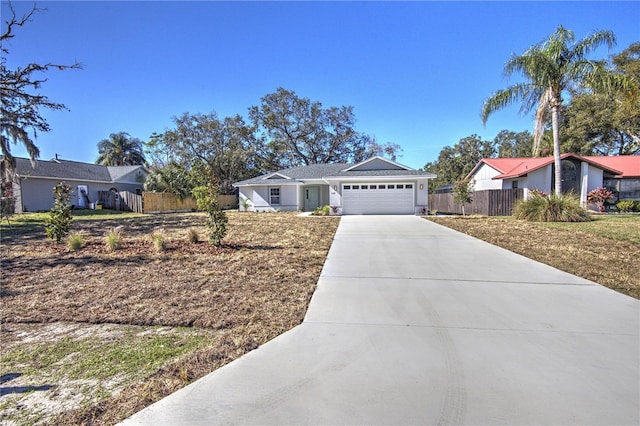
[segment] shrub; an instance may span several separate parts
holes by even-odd
[[[240,204],[242,207],[243,211],[248,212],[249,210],[252,206],[250,199],[244,197],[240,199]]]
[[[605,202],[614,195],[613,193],[604,187],[600,187],[590,191],[587,195],[587,202],[593,203],[597,205],[600,212],[605,212]]]
[[[122,236],[120,231],[114,229],[108,232],[105,237],[105,244],[108,251],[112,252],[121,248],[122,244]]]
[[[72,221],[71,210],[69,203],[70,199],[71,186],[60,181],[53,189],[54,200],[54,204],[50,211],[50,215],[45,220],[46,233],[48,237],[55,240],[58,245],[64,236],[68,234],[71,221]]]
[[[530,197],[526,200],[519,201],[515,206],[513,214],[515,218],[529,221],[550,222],[583,222],[592,220],[589,213],[581,206],[579,200],[574,196],[565,194],[559,195],[555,194],[551,194],[545,197],[536,193],[530,193]]]
[[[317,216],[329,216],[330,214],[330,207],[329,205],[325,205],[317,208],[312,213],[312,215]]]
[[[628,200],[621,200],[623,201],[619,201],[616,205],[620,211],[625,212],[635,212],[640,211],[640,201]]]
[[[189,228],[187,231],[186,237],[189,242],[193,243],[197,243],[199,240],[199,235],[196,229],[192,228]]]
[[[217,187],[212,183],[207,184],[209,185],[197,187],[193,189],[193,194],[196,199],[197,203],[199,209],[206,212],[208,216],[206,224],[209,230],[209,240],[212,245],[216,246],[220,246],[223,239],[227,232],[227,227],[228,219],[224,211],[220,209],[217,199]]]
[[[70,234],[67,241],[67,245],[68,249],[72,251],[76,251],[80,249],[84,246],[85,242],[83,236],[79,233],[75,232]]]
[[[166,248],[166,242],[164,236],[164,232],[161,230],[156,230],[151,234],[151,238],[155,252],[163,252]]]

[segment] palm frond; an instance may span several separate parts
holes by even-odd
[[[482,120],[485,125],[489,116],[493,113],[507,106],[511,105],[529,97],[532,88],[529,84],[523,83],[521,84],[517,84],[496,92],[484,102],[481,114]]]
[[[582,59],[601,46],[606,45],[609,49],[616,45],[616,37],[612,31],[601,30],[595,32],[576,43],[572,50],[573,54],[571,59]]]
[[[538,100],[538,107],[535,114],[534,127],[534,136],[532,152],[533,152],[533,156],[537,157],[540,152],[541,142],[543,138],[545,130],[545,120],[553,99],[553,94],[551,89],[547,89]]]

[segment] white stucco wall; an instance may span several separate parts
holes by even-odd
[[[530,190],[537,189],[535,190],[543,191],[547,193],[551,192],[552,179],[551,166],[548,166],[528,173],[527,178],[527,183],[526,188]]]
[[[332,207],[336,207],[336,210],[331,209],[331,214],[340,214],[343,205],[341,192],[343,182],[336,180],[330,180],[323,184],[313,184],[305,186],[301,185],[291,186],[280,186],[281,202],[280,206],[270,206],[268,201],[269,199],[269,192],[267,187],[257,186],[247,186],[239,188],[239,209],[244,211],[243,200],[248,199],[250,204],[249,211],[265,211],[286,210],[295,211],[304,209],[304,189],[310,186],[319,187],[319,206],[328,205]],[[428,198],[428,179],[420,179],[418,180],[403,180],[404,183],[413,183],[414,187],[415,201],[415,211],[418,215],[424,210],[426,213],[429,209]],[[372,182],[364,178],[363,182]]]
[[[603,170],[595,167],[591,165],[588,165],[588,178],[587,193],[595,189],[603,186],[604,179],[604,175]],[[589,163],[584,163],[587,164]]]
[[[244,210],[243,204],[245,199],[249,199],[248,211],[274,211],[278,210],[287,211],[296,211],[300,209],[299,204],[300,197],[299,196],[298,185],[274,185],[270,186],[247,186],[239,188],[239,210]],[[280,205],[270,205],[269,201],[270,197],[270,188],[280,188]]]
[[[429,209],[428,196],[428,187],[429,179],[420,179],[416,181],[414,186],[415,190],[415,214],[424,214],[428,213]],[[419,188],[422,184],[422,189]]]
[[[332,207],[337,207],[339,210],[342,206],[341,185],[338,180],[329,180],[329,202],[328,204]]]

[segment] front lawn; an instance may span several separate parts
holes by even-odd
[[[0,401],[0,422],[74,424],[113,424],[299,324],[302,320],[339,222],[338,218],[299,217],[292,213],[263,214],[229,211],[229,235],[220,249],[210,246],[207,241],[204,215],[199,213],[151,215],[116,215],[106,212],[103,217],[75,217],[71,229],[84,234],[85,245],[80,251],[69,251],[64,244],[57,246],[45,237],[41,217],[15,215],[10,231],[5,223],[2,227],[2,268],[0,321],[2,342],[0,365],[5,383]],[[104,245],[104,233],[115,226],[124,226],[124,240],[121,249],[110,253]],[[155,229],[165,232],[166,250],[156,253],[150,235]],[[189,243],[186,236],[189,227],[199,231],[200,242]]]
[[[639,271],[640,247],[640,215],[595,215],[592,222],[558,223],[528,222],[516,220],[510,217],[481,217],[477,216],[457,217],[428,217],[428,219],[443,225],[573,274],[593,281],[630,296],[640,299],[640,275]]]

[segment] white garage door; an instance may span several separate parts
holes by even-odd
[[[343,214],[414,214],[414,185],[410,183],[395,183],[391,184],[383,183],[370,184],[366,183],[364,184],[346,184],[342,186],[343,206]]]

